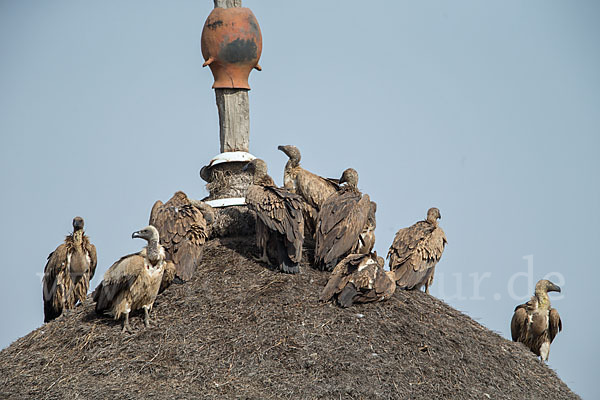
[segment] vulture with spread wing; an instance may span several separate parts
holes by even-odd
[[[214,215],[212,207],[200,201],[189,199],[184,192],[178,191],[164,204],[159,200],[155,202],[150,215],[149,224],[157,228],[160,236],[160,244],[165,248],[166,258],[174,263],[177,277],[185,281],[191,278],[202,256],[203,246],[208,236],[208,224],[212,223]]]
[[[369,224],[374,227],[376,205],[370,201],[369,195],[360,193],[357,187],[358,183],[358,174],[354,169],[350,168],[344,171],[339,183],[344,184],[339,191],[329,196],[322,206],[317,218],[315,256],[315,264],[322,269],[331,271],[346,255],[360,253],[367,254],[372,250],[371,237],[374,244],[374,234],[369,231]],[[371,223],[369,217],[371,213]]]
[[[124,314],[123,332],[131,330],[129,323],[129,313],[141,308],[145,310],[144,322],[145,326],[149,326],[149,314],[161,286],[164,271],[168,263],[165,259],[165,251],[159,243],[159,233],[154,226],[149,226],[132,234],[132,238],[141,238],[147,240],[147,246],[139,252],[122,257],[107,270],[102,281],[95,290],[93,294],[93,299],[96,303],[96,312],[100,314],[106,313],[113,316],[117,320]]]
[[[339,305],[345,308],[349,307],[354,303],[363,303],[381,301],[388,299],[392,296],[396,288],[393,271],[384,271],[384,261],[382,257],[377,257],[376,253],[369,254],[351,254],[344,258],[333,270],[326,286],[320,296],[320,301],[327,301],[335,296]]]
[[[304,223],[302,211],[302,200],[300,196],[281,188],[277,188],[272,179],[267,173],[266,163],[260,159],[255,159],[247,164],[243,169],[251,172],[253,177],[253,183],[249,186],[246,197],[246,202],[250,208],[256,212],[256,235],[257,245],[263,254],[258,261],[269,263],[268,248],[273,250],[279,270],[286,273],[298,273],[302,254],[302,247],[304,239]]]
[[[96,248],[84,233],[84,220],[80,217],[75,217],[72,222],[74,232],[66,237],[64,243],[58,246],[54,252],[50,253],[44,270],[43,283],[44,322],[47,322],[59,316],[64,310],[73,308],[79,302],[83,302],[86,297],[89,286],[89,281],[93,278],[97,262]]]
[[[316,219],[319,211],[327,198],[332,194],[339,190],[339,180],[335,179],[321,177],[306,170],[300,166],[301,155],[299,149],[292,145],[281,145],[277,147],[289,157],[284,169],[284,188],[303,197],[306,203],[306,208],[304,213],[305,221],[312,236],[316,225]]]
[[[516,342],[521,342],[544,361],[548,360],[550,345],[556,336],[562,329],[562,323],[558,311],[551,307],[550,300],[548,294],[549,291],[561,292],[561,288],[548,280],[539,280],[536,285],[534,296],[525,304],[518,305],[515,309],[511,322],[511,328],[512,340]]]
[[[442,216],[437,208],[429,208],[427,215],[427,219],[416,223],[410,227],[401,229],[397,232],[388,253],[390,271],[394,271],[396,284],[402,289],[419,289],[425,285],[425,292],[429,294],[429,287],[433,281],[435,267],[441,257],[447,242],[445,234],[438,224],[438,220]]]

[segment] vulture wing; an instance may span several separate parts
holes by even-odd
[[[516,342],[521,340],[524,335],[527,325],[528,321],[528,317],[526,308],[527,306],[526,304],[522,304],[516,307],[511,321],[511,332],[512,340]]]
[[[88,237],[84,235],[83,241],[83,245],[86,252],[90,260],[89,271],[89,278],[87,279],[91,280],[95,274],[95,270],[97,265],[97,256],[96,247],[92,244],[90,242]]]
[[[297,193],[303,197],[307,202],[309,204],[319,210],[330,195],[336,192],[339,188],[339,184],[334,183],[334,181],[323,178],[304,169],[300,169],[297,176]]]
[[[417,247],[426,237],[432,233],[435,228],[435,226],[425,221],[419,221],[410,227],[399,230],[396,234],[393,242],[388,252],[387,258],[390,260],[390,269],[393,270],[397,268],[401,265],[410,260]]]
[[[328,301],[335,295],[341,292],[346,286],[350,280],[352,273],[356,271],[364,255],[351,254],[339,263],[332,272],[328,281],[319,298],[320,301]]]
[[[102,281],[95,290],[93,294],[93,299],[96,303],[96,312],[101,313],[109,309],[116,298],[123,290],[128,290],[133,284],[144,267],[144,256],[139,253],[135,253],[123,257],[113,264],[106,272]]]
[[[285,237],[287,244],[288,255],[291,260],[296,263],[301,261],[302,253],[302,245],[304,238],[303,206],[301,197],[286,190],[270,186],[250,185],[246,197],[246,202],[253,208],[261,222],[267,227],[269,231],[274,231]]]
[[[174,264],[170,261],[166,261],[163,274],[162,279],[158,293],[162,293],[165,289],[169,287],[175,278],[176,273],[176,269]]]
[[[181,279],[186,280],[191,278],[201,258],[203,249],[201,245],[205,243],[207,236],[207,225],[202,213],[199,209],[189,204],[173,204],[171,200],[164,204],[159,200],[153,206],[150,217],[149,224],[155,226],[159,232],[160,242],[165,249],[168,260],[172,260],[176,268],[176,273]]]
[[[399,230],[396,235],[393,243],[388,252],[388,257],[390,260],[390,270],[395,271],[396,282],[399,287],[410,289],[425,284],[433,273],[433,269],[441,257],[446,243],[447,243],[446,237],[442,229],[425,221],[419,221],[411,227]]]
[[[367,222],[369,210],[371,206],[369,196],[356,191],[346,190],[330,196],[320,210],[317,224],[315,258],[317,262],[331,268],[341,258],[353,249],[357,244],[360,235]]]
[[[562,329],[562,323],[559,314],[557,310],[553,308],[551,308],[549,312],[549,331],[550,341],[552,342],[554,338]]]
[[[63,243],[56,248],[56,250],[49,254],[44,270],[43,283],[44,321],[47,322],[59,316],[62,312],[62,303],[64,305],[65,297],[70,288],[70,280],[66,266],[67,254],[67,246]]]

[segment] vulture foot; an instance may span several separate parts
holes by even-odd
[[[187,281],[185,281],[178,276],[175,276],[173,279],[172,284],[183,284]]]
[[[254,261],[258,262],[259,263],[269,264],[270,262],[268,258],[268,256],[264,255],[260,257],[253,257]]]
[[[124,320],[123,327],[121,333],[133,333],[133,331],[130,326],[129,321],[129,314],[127,313]]]

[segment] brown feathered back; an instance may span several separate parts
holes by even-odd
[[[338,304],[343,307],[348,307],[355,303],[362,303],[385,300],[392,296],[395,290],[396,286],[389,272],[384,271],[384,261],[374,253],[365,255],[361,254],[351,254],[344,258],[334,269],[327,283],[320,296],[320,301],[327,301],[333,297],[337,297]]]
[[[257,222],[256,233],[257,245],[266,256],[268,247],[275,248],[278,266],[281,271],[289,273],[296,273],[300,271],[298,265],[302,257],[302,246],[304,239],[303,203],[301,197],[286,190],[275,186],[273,180],[267,173],[266,163],[260,159],[255,159],[244,168],[251,171],[253,175],[253,183],[249,186],[246,196],[246,202],[250,208],[256,212]]]
[[[366,249],[360,242],[360,235],[366,227],[371,204],[369,196],[360,192],[354,187],[346,186],[330,196],[323,205],[317,217],[315,256],[315,264],[323,269],[332,270],[340,260],[350,253],[358,253],[359,247]]]
[[[173,261],[176,269],[176,275],[185,280],[189,280],[193,274],[202,257],[202,247],[208,236],[207,224],[203,214],[199,208],[193,205],[185,193],[179,191],[174,194],[172,198],[164,204],[160,200],[155,202],[150,215],[149,224],[155,226],[159,232],[161,245],[165,248],[167,259]]]
[[[435,219],[430,219],[418,222],[410,227],[399,230],[396,234],[393,242],[388,252],[390,270],[394,271],[397,285],[403,289],[418,289],[425,285],[427,293],[432,280],[435,267],[441,258],[447,240],[444,232],[437,224]]]
[[[145,306],[151,309],[160,288],[164,271],[167,264],[163,257],[154,266],[148,259],[146,249],[142,251],[122,257],[107,270],[102,281],[95,290],[93,294],[93,299],[96,303],[96,313],[108,313],[118,320],[121,315]]]

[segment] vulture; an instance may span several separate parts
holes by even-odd
[[[305,200],[307,207],[305,213],[306,219],[310,220],[309,227],[314,230],[317,214],[321,207],[329,196],[339,190],[339,181],[334,179],[326,178],[316,175],[304,169],[300,166],[301,154],[297,147],[290,145],[281,145],[277,147],[289,157],[284,169],[284,186],[288,191],[298,194]]]
[[[345,183],[338,192],[334,193],[324,202],[318,215],[315,237],[316,241],[315,252],[315,264],[322,269],[331,271],[339,261],[349,254],[363,253],[368,254],[372,248],[372,244],[364,242],[367,234],[374,239],[374,235],[368,232],[370,223],[374,230],[375,204],[371,202],[369,196],[360,192],[357,187],[358,181],[358,174],[354,169],[350,168],[344,171],[340,180],[340,184]],[[372,217],[371,223],[368,222],[370,213]]]
[[[284,170],[284,186],[288,191],[298,194],[304,198],[310,205],[318,210],[329,196],[334,193],[340,188],[337,180],[328,178],[323,178],[304,169],[300,166],[301,154],[297,147],[290,145],[281,145],[277,147],[289,157]]]
[[[149,327],[149,314],[161,285],[164,271],[168,263],[165,259],[165,252],[159,241],[159,234],[157,229],[151,225],[143,229],[132,234],[132,238],[141,238],[147,240],[147,245],[140,252],[124,256],[112,265],[106,272],[102,281],[95,290],[93,294],[93,299],[96,303],[95,309],[98,314],[106,313],[113,316],[117,321],[124,313],[125,317],[122,332],[131,332],[129,321],[129,312],[144,308],[144,325]]]
[[[351,254],[344,258],[333,270],[326,286],[320,296],[320,301],[327,301],[335,296],[338,304],[345,308],[350,307],[354,303],[361,303],[381,301],[388,299],[392,296],[396,288],[393,271],[384,271],[384,259],[371,252],[370,254]]]
[[[396,284],[402,289],[419,289],[425,285],[425,292],[429,294],[429,287],[433,280],[435,267],[441,257],[447,242],[445,234],[436,221],[442,217],[438,208],[429,208],[426,220],[418,222],[407,228],[400,229],[396,234],[388,253],[390,271],[394,271]]]
[[[548,292],[552,291],[561,292],[561,288],[548,280],[539,280],[535,287],[535,293],[527,303],[519,305],[515,308],[511,323],[511,328],[512,340],[516,342],[521,342],[544,361],[548,360],[550,345],[554,338],[562,329],[562,323],[558,311],[551,307]]]
[[[209,205],[200,201],[189,199],[183,191],[177,191],[170,200],[163,204],[160,200],[156,201],[152,208],[148,224],[153,226],[158,230],[161,244],[165,250],[167,260],[172,261],[175,266],[176,276],[185,281],[191,278],[201,258],[204,244],[208,236],[208,224],[213,223],[214,213]]]
[[[90,243],[89,239],[84,233],[84,219],[78,216],[72,220],[73,233],[65,237],[64,243],[60,244],[48,257],[44,270],[43,283],[44,322],[48,322],[60,315],[64,310],[74,308],[78,301],[83,302],[86,297],[89,286],[89,281],[93,278],[97,263],[96,247]]]
[[[262,256],[257,260],[269,264],[268,248],[273,249],[279,270],[286,273],[294,274],[299,272],[299,266],[302,256],[302,247],[304,239],[304,223],[302,209],[302,200],[299,195],[291,193],[287,190],[276,187],[272,179],[267,173],[266,163],[260,159],[254,159],[245,166],[244,170],[252,172],[253,183],[249,186],[246,197],[246,203],[256,214],[256,234],[257,246],[262,252]]]

